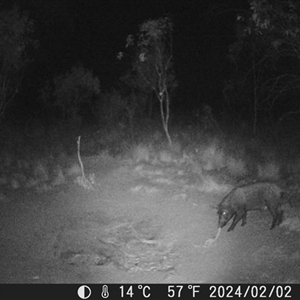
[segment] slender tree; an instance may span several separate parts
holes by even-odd
[[[16,6],[9,10],[2,10],[0,13],[0,120],[2,120],[8,106],[15,98],[19,90],[23,77],[24,70],[30,61],[28,53],[32,47],[37,48],[37,41],[30,37],[34,30],[33,22],[28,17],[27,13],[21,13],[18,7]]]
[[[300,90],[300,27],[299,8],[295,1],[289,0],[251,0],[249,2],[250,8],[246,13],[237,15],[237,40],[229,47],[229,57],[230,61],[234,67],[233,75],[231,79],[227,82],[224,90],[230,101],[234,100],[239,101],[243,100],[252,105],[253,127],[253,132],[256,133],[259,114],[266,111],[271,112],[274,108],[277,101],[283,102],[287,97]]]
[[[126,48],[131,47],[134,51],[132,58],[131,68],[125,78],[130,84],[146,92],[154,92],[159,101],[161,117],[164,130],[169,143],[171,144],[172,142],[169,132],[170,102],[170,93],[177,85],[174,74],[173,63],[173,41],[172,37],[173,29],[173,24],[168,17],[167,17],[146,21],[140,25],[138,34],[136,38],[132,35],[127,36],[127,41]],[[122,58],[124,53],[120,52],[118,58]]]

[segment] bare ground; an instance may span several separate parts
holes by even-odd
[[[214,206],[218,204],[231,187],[220,184],[217,189],[205,187],[205,183],[180,165],[162,164],[132,164],[113,160],[104,162],[94,157],[84,159],[87,174],[95,174],[95,183],[92,189],[86,189],[72,181],[52,191],[41,193],[35,193],[24,190],[7,193],[6,200],[1,202],[0,217],[0,283],[178,283],[300,283],[300,232],[284,225],[270,231],[271,216],[267,211],[250,213],[246,227],[237,226],[233,232],[228,232],[224,227],[219,237],[210,247],[205,248],[204,243],[217,234],[217,216]],[[286,207],[288,216],[290,208]]]

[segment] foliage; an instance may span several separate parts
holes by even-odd
[[[130,125],[131,134],[132,138],[134,134],[133,122],[134,124],[134,119],[142,113],[145,107],[146,101],[143,95],[133,93],[133,92],[125,96],[120,93],[120,91],[114,89],[111,91],[103,94],[101,101],[101,109],[104,120],[106,124],[117,124],[123,126],[126,124]]]
[[[234,69],[232,78],[226,82],[224,92],[230,102],[237,102],[242,100],[247,103],[252,112],[253,120],[253,131],[256,131],[256,125],[259,113],[268,111],[270,113],[275,107],[276,101],[283,102],[289,97],[293,96],[299,91],[300,85],[300,59],[300,27],[299,8],[295,1],[289,0],[285,1],[273,0],[249,0],[250,8],[246,13],[237,16],[237,40],[229,47],[229,59]],[[246,107],[242,103],[240,106]]]
[[[174,89],[177,85],[175,78],[172,59],[173,58],[172,37],[173,25],[169,18],[159,18],[161,19],[147,21],[140,25],[139,33],[136,39],[131,35],[128,36],[126,42],[126,48],[130,47],[134,47],[134,53],[132,67],[123,78],[127,84],[147,92],[155,91],[157,97],[164,87],[164,83],[166,83],[169,89]]]
[[[104,121],[108,124],[109,122],[116,123],[123,122],[125,102],[122,96],[119,91],[118,91],[114,89],[113,90],[104,94],[103,94],[101,102],[103,104],[102,107],[102,112]]]
[[[30,61],[29,56],[30,49],[38,47],[37,41],[30,37],[34,30],[33,22],[29,18],[27,13],[21,13],[18,7],[16,6],[9,10],[4,10],[0,12],[0,118],[3,118],[7,106],[14,100],[16,95],[18,92],[23,76],[24,69]]]
[[[63,75],[59,76],[54,79],[54,88],[53,95],[55,99],[55,103],[63,112],[64,116],[67,120],[71,120],[78,116],[79,111],[83,103],[88,103],[94,95],[98,95],[100,92],[100,86],[99,79],[93,75],[92,71],[86,69],[81,66],[77,66],[72,68],[72,70]]]
[[[122,78],[125,83],[133,89],[131,90],[137,89],[141,90],[145,93],[150,93],[154,92],[160,103],[160,108],[163,126],[170,144],[171,140],[168,130],[169,111],[170,101],[170,92],[172,92],[177,85],[175,78],[173,66],[173,42],[172,38],[173,24],[168,17],[167,17],[146,21],[140,25],[138,34],[136,38],[131,34],[127,38],[126,48],[132,47],[133,51],[132,61],[130,69]],[[118,58],[121,59],[124,55],[120,51]]]

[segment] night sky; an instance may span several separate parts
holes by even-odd
[[[30,18],[34,21],[36,31],[35,35],[41,45],[35,54],[34,61],[27,72],[23,87],[23,93],[27,95],[28,99],[35,99],[36,91],[44,85],[46,80],[66,72],[79,62],[85,67],[92,70],[100,80],[102,91],[106,91],[117,85],[118,80],[126,68],[123,61],[117,61],[117,52],[125,50],[125,43],[127,35],[131,33],[137,33],[138,26],[146,20],[158,18],[168,14],[172,16],[174,26],[174,63],[176,78],[179,83],[175,97],[177,101],[192,106],[196,103],[205,102],[217,107],[222,93],[223,82],[228,72],[228,63],[226,59],[228,47],[235,39],[235,24],[237,10],[242,5],[247,8],[247,1],[206,1],[194,0],[172,1],[93,0],[23,0],[14,2],[29,13]],[[12,1],[6,1],[6,5],[11,5]]]

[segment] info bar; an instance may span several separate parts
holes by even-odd
[[[90,299],[88,300],[111,299],[115,300],[122,299],[154,299],[158,300],[171,299],[182,299],[186,300],[193,299],[285,299],[299,299],[300,285],[296,284],[89,284],[0,284],[0,299],[11,300],[71,300]]]

